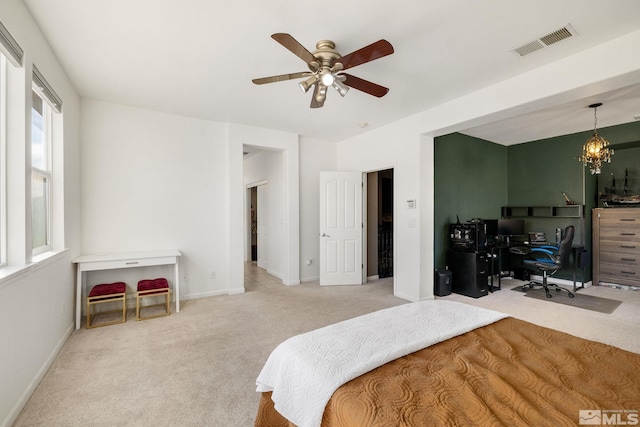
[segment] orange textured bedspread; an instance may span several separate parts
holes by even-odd
[[[583,339],[513,318],[508,318],[432,346],[386,364],[343,385],[332,396],[325,409],[322,427],[423,426],[574,426],[579,424],[580,411],[598,410],[621,421],[632,420],[640,409],[640,355],[607,345]],[[268,393],[262,393],[255,426],[262,427],[293,426],[276,411]]]

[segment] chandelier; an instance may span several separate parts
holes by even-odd
[[[601,172],[602,163],[610,163],[611,157],[614,153],[613,149],[609,148],[609,142],[597,134],[597,108],[603,104],[601,103],[590,104],[589,107],[594,109],[594,131],[593,135],[585,144],[583,148],[583,155],[578,159],[583,162],[585,167],[589,165],[591,174],[600,174]]]

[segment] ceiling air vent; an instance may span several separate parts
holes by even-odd
[[[524,56],[549,46],[558,42],[577,35],[577,34],[571,25],[567,23],[567,25],[546,35],[540,37],[532,41],[526,43],[513,49],[513,51],[517,53],[521,56]]]

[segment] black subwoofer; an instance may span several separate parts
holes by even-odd
[[[434,289],[434,294],[437,296],[443,296],[450,295],[452,291],[452,272],[449,270],[437,269],[435,270]]]

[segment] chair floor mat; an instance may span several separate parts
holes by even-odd
[[[551,289],[552,298],[547,298],[543,288],[540,287],[532,289],[528,289],[524,293],[521,285],[514,287],[511,290],[523,293],[527,297],[556,303],[580,308],[603,313],[610,314],[623,302],[621,301],[581,294],[574,292],[575,298],[570,298],[566,292],[558,292]]]

